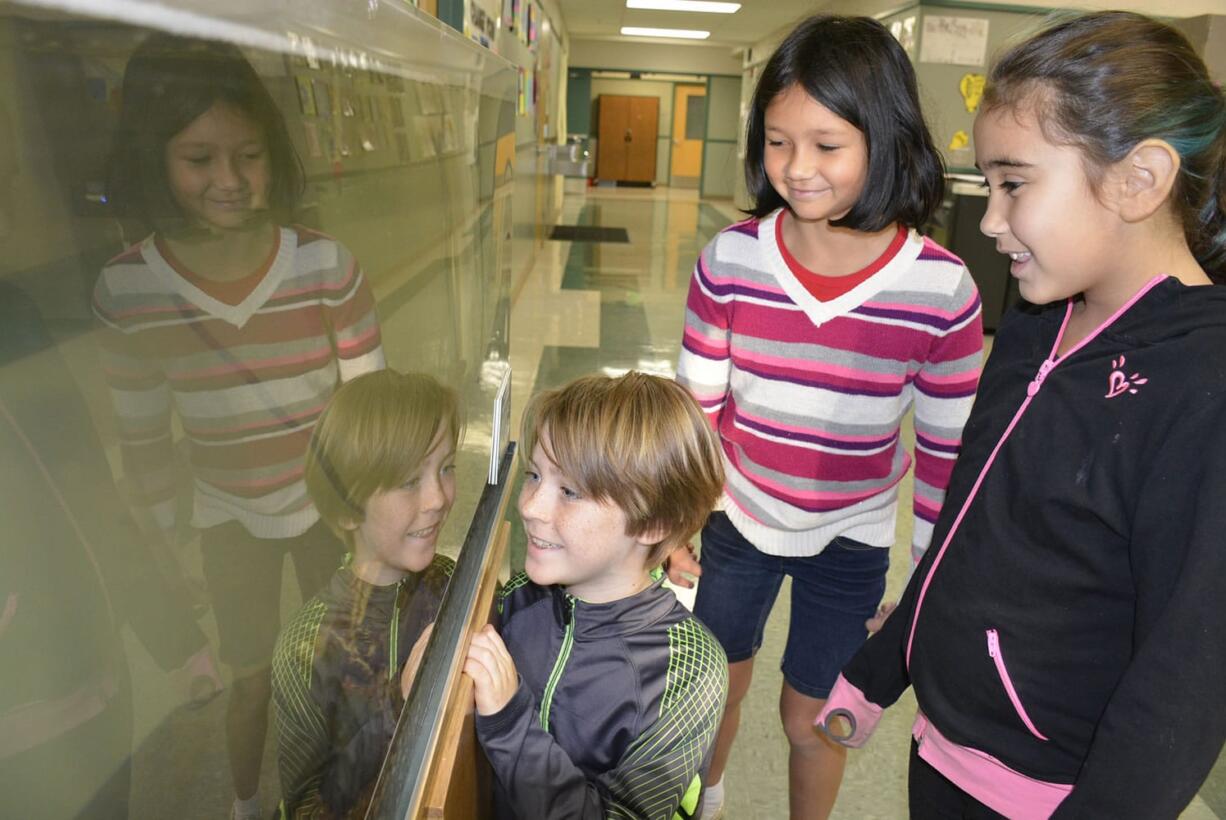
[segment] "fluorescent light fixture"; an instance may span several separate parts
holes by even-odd
[[[621,35],[634,36],[691,39],[707,39],[710,35],[710,31],[643,27],[623,26],[620,30]]]
[[[677,82],[688,83],[706,83],[706,76],[665,73],[642,73],[640,78],[649,81]]]
[[[672,73],[646,72],[635,72],[612,70],[594,70],[590,76],[594,79],[616,79],[623,80],[632,79],[648,81],[677,82],[683,83],[698,84],[704,83],[708,77],[704,75],[695,75]]]
[[[729,14],[734,13],[741,7],[741,3],[725,2],[714,2],[710,0],[626,0],[626,7],[633,9]]]

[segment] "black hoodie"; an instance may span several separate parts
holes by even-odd
[[[1053,355],[1067,310],[1064,304],[1011,312],[998,331],[932,543],[893,616],[848,664],[843,676],[874,704],[887,706],[912,684],[922,713],[951,742],[985,753],[1030,778],[1074,786],[1054,817],[1174,818],[1197,792],[1226,739],[1226,510],[1226,286],[1189,287],[1165,278],[1064,357]]]
[[[660,579],[636,595],[600,605],[581,601],[557,586],[539,587],[521,572],[505,586],[500,603],[501,633],[521,679],[517,692],[500,712],[476,718],[478,736],[497,778],[496,817],[526,820],[635,819],[652,820],[696,816],[700,810],[701,775],[706,769],[727,693],[727,661],[712,634],[687,611]]]

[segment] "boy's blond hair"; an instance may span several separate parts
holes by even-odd
[[[305,483],[323,521],[352,549],[352,527],[364,521],[367,503],[373,494],[397,487],[410,477],[429,453],[431,445],[440,429],[446,429],[450,440],[439,445],[455,447],[460,431],[459,403],[455,391],[425,373],[399,373],[389,369],[364,374],[342,385],[329,401],[312,434],[305,463]]]
[[[671,380],[632,371],[618,378],[590,376],[580,378],[563,387],[536,395],[524,412],[521,437],[525,459],[531,457],[543,432],[548,438],[547,456],[580,492],[594,500],[616,504],[627,516],[627,536],[664,533],[648,554],[647,569],[653,569],[701,528],[722,492],[724,480],[720,444],[706,417],[686,390]]]

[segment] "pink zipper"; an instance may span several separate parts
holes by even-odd
[[[916,627],[926,594],[946,551],[982,484],[998,453],[1052,370],[1094,339],[1154,287],[1167,278],[1164,273],[1153,278],[1105,321],[1062,356],[1058,356],[1059,347],[1073,313],[1074,300],[1068,299],[1065,316],[1048,356],[1041,364],[1037,373],[1027,388],[1027,395],[985,463],[945,538],[928,572],[924,578],[916,600],[905,652],[905,665],[909,671],[911,655]]]
[[[998,632],[994,629],[987,629],[987,635],[988,653],[994,661],[997,671],[1015,711],[1032,735],[1043,741],[1050,740],[1037,729],[1024,708],[1008,673],[1000,646]]]

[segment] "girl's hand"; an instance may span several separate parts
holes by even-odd
[[[694,582],[687,576],[700,577],[702,573],[698,558],[695,556],[693,546],[687,543],[673,551],[665,561],[664,568],[670,582],[677,587],[689,589],[694,587]]]
[[[518,687],[518,674],[512,658],[500,637],[491,625],[487,625],[473,636],[463,670],[474,681],[474,697],[478,714],[484,716],[496,714],[504,708],[514,695]]]
[[[876,614],[867,620],[865,624],[867,629],[870,634],[877,632],[883,627],[886,620],[889,616],[897,607],[897,602],[883,602],[879,607]]]
[[[184,703],[191,709],[198,709],[207,704],[223,690],[224,686],[210,647],[206,645],[194,654],[178,669],[171,672],[171,679],[179,690]]]
[[[424,655],[425,649],[432,631],[434,623],[431,623],[425,628],[412,648],[401,673],[400,684],[402,699],[407,701],[412,685]]]

